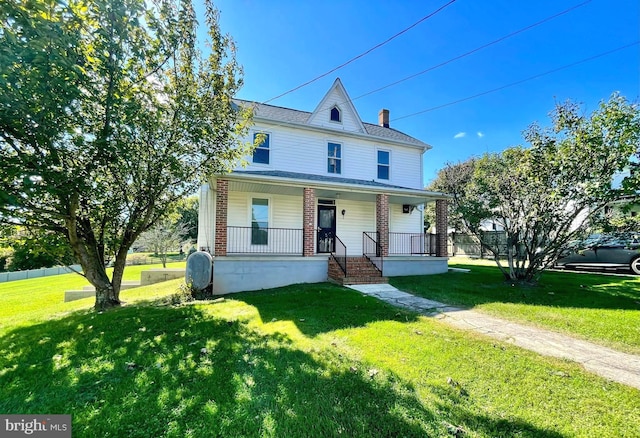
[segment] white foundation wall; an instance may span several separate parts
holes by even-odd
[[[213,269],[213,294],[225,294],[237,292],[261,290],[301,283],[317,283],[327,281],[328,263],[328,256],[302,257],[279,257],[275,256],[257,257],[229,256],[214,258]]]

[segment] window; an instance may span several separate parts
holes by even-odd
[[[341,144],[329,142],[328,145],[328,173],[341,174]]]
[[[337,122],[341,122],[341,113],[338,107],[336,106],[334,106],[330,111],[330,120],[333,121]]]
[[[253,163],[265,164],[269,164],[269,156],[270,152],[269,148],[270,144],[270,134],[262,133],[254,133],[253,139],[255,144],[259,136],[263,137],[262,138],[262,142],[256,148],[253,153]]]
[[[251,245],[268,245],[268,227],[269,207],[269,203],[268,199],[253,198],[252,201],[252,206],[251,215],[252,213],[251,224],[252,229],[251,234]]]
[[[377,150],[377,178],[380,179],[389,180],[390,170],[390,151]]]

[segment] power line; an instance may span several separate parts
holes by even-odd
[[[525,27],[501,37],[467,52],[424,70],[383,86],[351,99],[353,101],[378,92],[406,81],[446,65],[452,62],[463,58],[479,51],[511,37],[535,27],[570,12],[591,2],[591,0],[587,0],[570,8]]]
[[[332,69],[310,80],[287,91],[277,96],[262,102],[264,104],[278,99],[310,84],[336,71],[376,50],[399,36],[405,33],[419,24],[435,15],[456,1],[457,0],[450,0],[450,1],[433,12],[423,17],[419,20],[408,27],[362,53],[356,56]]]
[[[576,65],[591,61],[636,45],[640,44],[640,40],[635,42],[583,59],[533,76],[514,82],[489,90],[467,97],[443,104],[420,111],[393,119],[391,121],[397,121],[446,107],[476,98],[482,96],[514,86],[529,81],[548,75],[552,73],[572,67]]]

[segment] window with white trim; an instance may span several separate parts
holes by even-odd
[[[390,176],[390,152],[383,150],[377,150],[377,179],[389,180]]]
[[[341,144],[338,143],[328,142],[328,163],[327,172],[335,174],[341,174]]]
[[[253,163],[264,164],[269,164],[270,160],[270,134],[266,133],[254,133],[253,137],[254,145],[259,139],[260,142],[253,152]]]
[[[251,245],[268,245],[269,212],[269,200],[264,198],[252,198],[251,215]]]

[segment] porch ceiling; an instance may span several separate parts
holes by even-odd
[[[319,183],[315,181],[306,183],[294,181],[269,181],[256,179],[228,178],[230,191],[271,194],[302,197],[304,187],[315,188],[316,198],[323,199],[339,199],[368,202],[375,202],[377,194],[386,193],[389,197],[389,203],[396,204],[420,205],[440,199],[446,198],[446,195],[413,189],[381,188],[356,187],[352,185]]]

